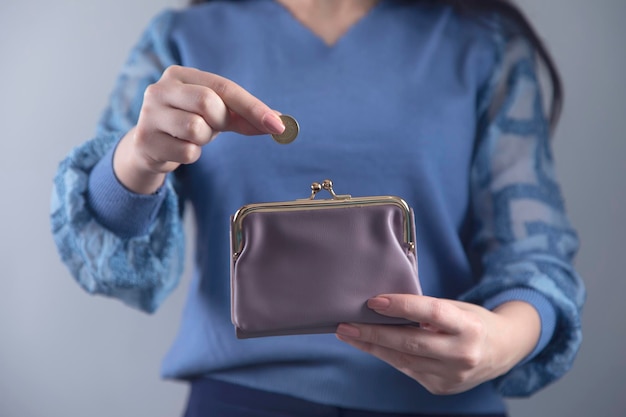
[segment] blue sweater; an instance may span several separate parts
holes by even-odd
[[[562,375],[571,365],[581,341],[580,314],[585,290],[571,263],[579,242],[567,219],[554,172],[547,124],[531,47],[522,39],[510,38],[460,17],[448,8],[417,2],[382,1],[330,48],[299,23],[283,7],[271,0],[236,1],[219,1],[159,15],[151,23],[124,66],[94,138],[73,150],[59,166],[52,202],[52,230],[62,258],[80,285],[90,292],[115,297],[132,306],[151,313],[176,286],[183,268],[184,244],[181,216],[188,201],[195,218],[195,249],[193,276],[179,333],[162,365],[164,378],[208,377],[333,405],[381,411],[436,413],[486,413],[503,411],[502,395],[529,395]],[[307,197],[309,183],[331,177],[338,192],[355,195],[399,195],[415,209],[420,276],[425,295],[471,301],[491,309],[508,300],[524,300],[535,306],[542,319],[542,336],[533,354],[506,375],[460,395],[434,397],[420,385],[384,363],[337,340],[332,334],[237,340],[230,320],[229,269],[229,216],[244,204]],[[194,67],[230,78],[274,108],[297,117],[302,133],[292,145],[279,146],[266,136],[248,137],[224,132],[205,148],[199,161],[178,170],[155,195],[131,194],[116,180],[111,164],[114,145],[136,123],[145,87],[157,81],[164,69],[173,64]]]

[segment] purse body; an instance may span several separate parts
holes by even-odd
[[[414,224],[412,211],[402,199],[390,196],[352,198],[333,194],[333,200],[298,200],[290,202],[255,204],[242,207],[232,218],[231,227],[232,262],[231,269],[232,320],[239,338],[296,334],[333,333],[340,322],[352,322],[390,324],[410,324],[406,320],[383,316],[369,309],[365,304],[370,297],[386,293],[422,294],[417,272]]]

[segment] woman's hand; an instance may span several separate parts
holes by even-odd
[[[417,381],[433,394],[453,394],[465,391],[505,373],[530,353],[538,341],[541,326],[539,315],[530,304],[520,301],[507,302],[492,312],[474,304],[422,296],[394,294],[375,297],[368,301],[368,307],[383,315],[394,317],[401,317],[420,324],[420,326],[405,326],[350,324],[340,324],[337,329],[337,338],[379,358]]]
[[[247,135],[274,133],[283,133],[284,126],[277,113],[237,84],[217,75],[182,66],[172,66],[165,71],[160,80],[146,89],[137,125],[126,134],[119,144],[114,157],[114,170],[119,180],[129,189],[138,193],[149,194],[160,188],[166,174],[182,164],[194,163],[200,156],[202,147],[211,141],[220,131],[233,131]]]

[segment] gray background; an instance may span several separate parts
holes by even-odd
[[[181,5],[181,0],[41,1],[2,0],[0,7],[0,196],[0,416],[179,416],[187,391],[183,385],[159,380],[160,361],[176,331],[188,281],[184,282],[153,317],[142,314],[111,300],[88,296],[74,283],[58,259],[49,232],[48,210],[52,178],[58,163],[71,147],[89,138],[124,58],[150,18],[164,7]],[[626,0],[523,0],[523,5],[550,46],[562,71],[567,93],[565,112],[555,142],[557,166],[570,214],[584,242],[576,265],[588,284],[589,296],[584,315],[585,340],[575,367],[565,378],[530,399],[510,401],[512,416],[626,416],[626,325],[623,311],[626,280],[624,273],[625,202],[626,158],[626,85],[622,75],[626,65]]]

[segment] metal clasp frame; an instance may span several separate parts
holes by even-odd
[[[315,182],[311,183],[311,194],[308,200],[313,200],[318,193],[323,189],[329,192],[333,200],[347,200],[351,198],[351,195],[347,194],[339,195],[334,192],[333,188],[333,184],[331,180],[327,179],[321,183]]]

